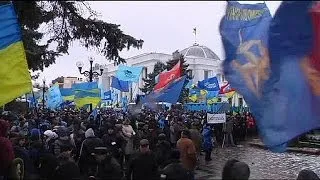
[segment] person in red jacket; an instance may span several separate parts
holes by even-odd
[[[2,176],[3,177],[4,177],[8,175],[7,173],[9,172],[9,168],[12,162],[15,157],[14,156],[13,146],[11,142],[7,137],[7,135],[9,128],[9,124],[7,121],[0,119],[0,160],[0,180]]]

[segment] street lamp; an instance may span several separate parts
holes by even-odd
[[[93,70],[93,62],[94,60],[91,56],[89,59],[90,64],[90,68],[89,71],[86,71],[82,72],[82,69],[84,65],[84,63],[80,61],[77,62],[76,65],[78,67],[80,74],[84,75],[85,77],[89,77],[89,82],[93,82],[93,78],[96,77],[94,78],[101,76],[102,76],[103,72],[103,69],[104,71],[102,64],[100,67],[100,73],[97,72]],[[90,104],[90,111],[92,111],[92,104]]]
[[[93,63],[94,59],[93,58],[89,58],[90,66],[90,67],[89,71],[86,71],[82,72],[82,69],[84,65],[84,63],[80,61],[77,62],[76,65],[78,67],[80,74],[84,75],[85,77],[89,77],[89,82],[93,82],[93,78],[96,77],[102,76],[103,72],[103,67],[101,64],[100,69],[100,73],[97,72],[93,70]]]
[[[46,80],[47,79],[43,78],[43,94],[41,95],[43,95],[42,99],[43,109],[45,108],[45,86]]]

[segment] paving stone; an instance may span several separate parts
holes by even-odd
[[[215,148],[212,153],[212,158],[213,160],[208,163],[204,162],[204,156],[201,156],[201,160],[200,170],[196,170],[196,180],[202,180],[221,179],[221,175],[223,167],[226,161],[233,158],[244,162],[248,164],[251,172],[250,179],[296,179],[299,172],[303,169],[309,169],[320,175],[320,156],[297,153],[292,152],[286,153],[273,153],[270,151],[248,145],[245,145],[241,147],[219,148]]]

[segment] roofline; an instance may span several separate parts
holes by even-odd
[[[126,60],[130,59],[134,59],[144,56],[151,54],[160,54],[165,55],[172,56],[172,55],[164,53],[151,52],[149,53],[145,53],[134,56],[127,58],[126,59]]]

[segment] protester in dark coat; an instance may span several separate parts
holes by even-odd
[[[157,160],[157,162],[161,169],[162,167],[163,169],[164,162],[165,162],[170,158],[171,150],[171,144],[166,139],[166,135],[164,134],[160,134],[158,137],[158,142],[156,146],[156,150],[155,152]]]
[[[26,139],[24,136],[20,135],[16,138],[14,142],[14,153],[16,158],[19,158],[23,160],[24,168],[24,178],[26,179],[30,179],[32,178],[32,174],[36,174],[37,173],[32,160],[29,155],[29,151],[27,150],[25,146],[26,144]]]
[[[188,170],[185,169],[180,161],[180,154],[179,150],[176,149],[175,151],[174,149],[170,155],[170,163],[164,167],[162,171],[161,172],[160,179],[163,180],[191,180],[191,178],[189,175],[189,174]]]
[[[116,135],[115,132],[114,127],[108,127],[107,132],[107,134],[103,135],[102,139],[104,146],[106,146],[110,152],[111,152],[113,157],[117,159],[119,163],[123,159],[121,158],[122,148],[122,144],[124,143],[124,139]]]
[[[127,174],[127,179],[130,180],[137,180],[146,179],[150,180],[157,179],[159,178],[158,173],[158,167],[155,156],[150,150],[149,147],[149,141],[143,138],[140,142],[140,146],[139,151],[131,160],[128,167]]]
[[[7,175],[8,169],[10,167],[11,163],[15,157],[14,154],[13,146],[9,139],[8,140],[7,135],[9,128],[9,124],[7,121],[1,120],[0,121],[0,161],[0,177],[3,176]]]
[[[60,137],[54,142],[54,155],[59,156],[61,152],[66,151],[66,149],[73,146],[71,142],[71,140],[69,134],[68,129],[64,127],[59,127],[57,131],[57,135]]]
[[[39,170],[40,174],[40,178],[43,179],[54,180],[54,174],[56,169],[58,165],[58,161],[57,156],[56,158],[53,154],[47,153],[45,154],[44,154],[40,157]]]
[[[58,165],[54,173],[53,178],[56,180],[80,180],[80,171],[77,165],[71,157],[71,154],[72,148],[70,148],[69,151],[62,152],[58,157]]]
[[[94,151],[95,155],[94,154],[97,164],[97,171],[95,175],[96,178],[101,179],[120,180],[123,178],[123,173],[120,165],[115,158],[112,157],[112,153],[105,147],[96,147]]]
[[[103,143],[101,139],[95,136],[94,132],[92,128],[90,128],[85,132],[85,136],[86,138],[83,142],[80,150],[80,154],[79,165],[82,172],[86,174],[92,174],[94,170],[92,169],[95,168],[95,159],[93,155],[91,154],[93,153],[95,148],[98,147],[103,146]]]

